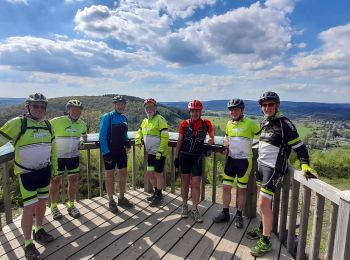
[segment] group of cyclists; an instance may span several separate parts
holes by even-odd
[[[50,195],[50,207],[53,219],[58,220],[62,218],[62,214],[56,205],[59,187],[62,182],[62,175],[66,170],[68,177],[68,202],[66,203],[68,214],[77,219],[81,214],[74,204],[79,181],[79,150],[85,146],[87,128],[85,122],[80,118],[84,105],[78,100],[69,100],[66,106],[66,115],[54,118],[49,121],[45,119],[48,101],[43,94],[36,93],[27,97],[26,104],[27,113],[23,116],[13,118],[0,127],[0,146],[11,141],[15,149],[15,160],[14,171],[18,178],[24,206],[21,225],[25,241],[24,248],[26,259],[36,259],[40,254],[31,238],[44,245],[55,239],[43,229],[42,224],[46,209],[46,202]],[[226,162],[223,176],[223,210],[213,219],[214,223],[226,222],[230,220],[229,208],[231,200],[231,188],[237,181],[237,210],[233,220],[236,228],[243,228],[243,212],[246,202],[246,189],[252,167],[252,139],[259,134],[258,165],[255,175],[259,191],[259,206],[261,218],[260,225],[247,233],[247,238],[259,240],[251,250],[251,254],[256,257],[262,256],[272,249],[270,238],[273,217],[272,212],[272,202],[277,183],[286,172],[288,165],[288,158],[292,148],[296,152],[301,164],[302,173],[306,177],[318,177],[317,172],[309,166],[309,158],[307,149],[300,139],[297,130],[291,121],[280,113],[280,98],[275,92],[267,91],[258,100],[264,118],[260,125],[244,115],[244,101],[238,98],[230,100],[227,105],[230,116],[226,126],[223,151],[226,156]],[[181,194],[182,200],[181,217],[186,219],[190,216],[198,223],[204,222],[198,207],[200,200],[200,184],[203,173],[202,162],[207,147],[214,144],[214,129],[209,119],[202,119],[203,104],[198,100],[193,100],[188,103],[189,119],[181,121],[175,155],[174,166],[181,171]],[[127,101],[123,96],[117,95],[112,100],[113,111],[103,114],[100,121],[99,142],[106,172],[105,177],[105,187],[109,201],[108,207],[111,212],[118,213],[118,206],[131,209],[134,205],[124,195],[126,187],[127,169],[127,155],[131,146],[128,136],[128,120],[124,113]],[[139,147],[144,146],[147,153],[147,167],[146,176],[154,190],[147,200],[152,208],[162,205],[163,199],[162,191],[165,185],[164,170],[169,137],[167,120],[158,112],[156,99],[149,98],[144,101],[145,118],[135,136],[135,145]],[[118,201],[114,201],[115,189],[115,171],[118,167],[119,185]],[[192,207],[189,211],[188,203],[190,186],[191,192]]]

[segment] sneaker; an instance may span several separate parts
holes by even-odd
[[[119,199],[121,198],[118,198],[118,205],[125,208],[132,208],[135,206],[130,202],[129,201],[126,197],[122,197],[124,198]]]
[[[272,247],[272,243],[269,241],[268,243],[261,237],[257,242],[255,246],[251,248],[251,255],[255,257],[260,257],[264,255],[270,251],[271,251]]]
[[[188,209],[188,205],[182,205],[181,216],[181,218],[188,218],[189,210]]]
[[[156,196],[155,193],[151,193],[153,194],[145,199],[148,201],[152,201],[155,196]]]
[[[53,217],[54,220],[58,220],[62,218],[62,214],[61,213],[57,207],[53,208],[51,208],[51,213]]]
[[[155,196],[151,202],[150,205],[151,207],[155,207],[159,206],[162,202],[163,200],[163,196]]]
[[[75,218],[79,218],[80,217],[80,213],[78,209],[74,206],[67,208],[68,213],[71,217]]]
[[[248,239],[254,240],[259,239],[262,235],[262,229],[261,231],[260,227],[256,227],[256,228],[246,233],[248,234],[246,235]]]
[[[241,216],[236,215],[234,222],[235,227],[239,229],[241,229],[243,226],[243,217]]]
[[[40,253],[36,248],[35,244],[33,243],[30,244],[24,248],[25,256],[28,260],[37,259],[37,258],[40,254]]]
[[[228,214],[223,213],[225,212],[221,212],[219,215],[213,218],[213,222],[215,223],[228,222],[230,219],[230,215]]]
[[[116,203],[113,199],[113,201],[109,201],[109,211],[116,214],[118,213],[118,208]]]
[[[203,220],[198,210],[199,209],[195,209],[191,211],[191,217],[196,221],[194,222],[201,223],[203,222]]]
[[[33,229],[33,239],[37,242],[42,244],[46,244],[54,240],[54,237],[46,232],[43,228],[40,228],[36,233]]]

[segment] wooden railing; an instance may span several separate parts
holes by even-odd
[[[305,259],[305,255],[308,255],[309,259],[319,259],[321,235],[323,228],[322,224],[323,220],[325,201],[329,200],[331,204],[330,220],[325,259],[341,260],[350,259],[350,190],[346,191],[341,191],[319,180],[312,179],[308,180],[301,176],[301,172],[290,168],[287,175],[283,177],[280,187],[276,192],[273,203],[273,232],[278,236],[280,241],[287,247],[288,251],[298,259]],[[13,159],[13,149],[9,146],[5,149],[0,150],[0,162],[2,169],[3,200],[6,219],[6,224],[12,223],[12,208],[10,198],[9,183],[9,171],[8,162]],[[208,169],[203,168],[205,174],[212,170],[212,187],[211,201],[216,203],[217,173],[217,160],[218,155],[223,149],[222,145],[223,137],[215,137],[215,145],[211,146],[212,151],[213,169]],[[257,191],[254,174],[251,173],[247,189],[247,201],[244,215],[250,218],[256,217],[257,203]],[[84,148],[87,154],[87,163],[86,172],[87,176],[88,198],[91,198],[91,150],[95,149],[99,149],[98,138],[98,134],[90,134]],[[170,169],[165,170],[166,174],[170,174],[170,184],[171,192],[175,192],[175,169],[172,162],[174,158],[176,142],[178,135],[175,133],[171,133],[169,143],[171,150],[169,159],[170,161]],[[136,132],[129,132],[132,146],[131,150],[132,164],[132,179],[131,184],[133,189],[136,189],[136,148],[133,139]],[[309,216],[310,215],[312,192],[315,198],[311,239],[310,246],[307,248],[307,239]],[[103,164],[102,155],[100,151],[99,170],[99,190],[100,196],[104,196],[103,185]],[[201,200],[205,199],[205,186],[206,175],[203,175],[202,181]],[[252,173],[256,171],[256,162],[257,150],[255,146],[253,149],[253,166]],[[151,188],[150,184],[144,180],[144,187],[145,191],[150,192]],[[146,155],[144,161],[144,171],[146,170],[147,160]],[[300,190],[304,191],[301,206]],[[298,225],[299,215],[300,221],[298,236],[296,236]],[[203,167],[207,164],[203,159]]]

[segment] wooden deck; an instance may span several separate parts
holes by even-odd
[[[119,208],[120,212],[116,215],[108,211],[106,198],[97,197],[90,200],[83,200],[76,204],[82,215],[79,219],[72,219],[67,213],[63,205],[60,205],[62,214],[66,214],[61,221],[53,221],[49,210],[47,210],[47,216],[44,221],[44,229],[52,234],[56,239],[45,247],[36,244],[38,249],[41,253],[40,259],[184,259],[255,259],[250,254],[250,248],[255,242],[245,238],[245,232],[258,224],[258,219],[244,219],[245,228],[240,230],[234,227],[232,221],[222,224],[214,224],[211,219],[221,211],[221,205],[205,201],[201,201],[200,210],[204,218],[204,223],[195,223],[191,218],[181,219],[180,214],[181,198],[177,195],[166,193],[163,206],[159,208],[149,207],[145,199],[147,194],[141,191],[131,191],[126,195],[135,205],[134,209],[126,210]],[[24,242],[20,227],[20,219],[2,229],[1,236],[0,259],[25,259],[22,246]],[[262,259],[293,259],[275,237],[272,240],[274,249]],[[234,209],[230,213],[234,215]]]

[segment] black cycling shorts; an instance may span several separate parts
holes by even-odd
[[[257,185],[261,187],[260,192],[264,195],[272,199],[276,190],[276,185],[281,175],[282,174],[278,172],[273,168],[260,163],[258,163],[258,168],[256,172],[256,181]]]
[[[150,154],[149,153],[148,158],[147,172],[151,172],[162,173],[164,169],[165,163],[165,159],[167,159],[163,156],[161,156],[160,160],[157,160],[155,155]]]
[[[112,157],[112,161],[111,162],[107,162],[105,158],[104,156],[104,161],[105,169],[107,170],[111,170],[116,168],[116,165],[118,169],[128,168],[127,167],[127,155],[125,149],[122,150],[117,152],[115,152],[111,153]]]
[[[62,175],[62,174],[65,170],[66,169],[69,175],[70,174],[75,174],[79,172],[80,170],[80,160],[79,155],[78,157],[68,158],[58,158],[58,162],[57,175]]]
[[[179,159],[180,169],[182,174],[192,174],[192,176],[202,176],[202,155],[194,154],[187,154],[180,152]]]

